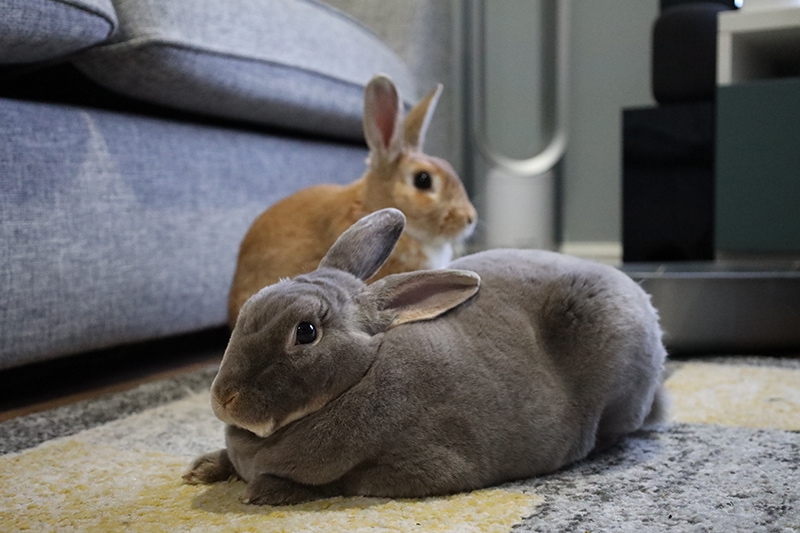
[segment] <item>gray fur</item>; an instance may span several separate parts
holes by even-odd
[[[365,242],[397,238],[394,231],[375,229],[397,224],[399,212],[384,210],[364,218],[335,243],[337,269],[329,266],[264,289],[244,305],[212,390],[215,412],[227,424],[227,449],[200,457],[184,478],[191,483],[212,482],[235,474],[249,483],[244,501],[262,504],[288,504],[341,494],[392,497],[418,497],[463,491],[551,472],[613,443],[663,414],[661,377],[665,355],[657,315],[648,297],[638,285],[614,268],[550,252],[527,250],[492,250],[458,259],[449,270],[392,275],[369,286],[349,272],[367,271],[383,246]],[[321,333],[313,344],[295,345],[293,334],[297,322],[317,323]],[[351,257],[352,265],[342,265],[341,257]],[[302,417],[291,421],[300,408]]]

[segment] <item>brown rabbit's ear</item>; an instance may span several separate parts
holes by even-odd
[[[379,313],[391,318],[389,328],[407,323],[434,318],[461,304],[478,292],[480,284],[480,277],[476,272],[461,270],[429,270],[390,275],[370,285],[366,292],[375,301]]]
[[[344,232],[335,242],[320,262],[319,268],[332,268],[348,272],[362,280],[366,280],[373,276],[387,260],[399,238],[405,226],[405,215],[400,211],[393,208],[386,208],[364,216]]]
[[[443,88],[442,84],[438,84],[432,91],[412,108],[405,119],[404,130],[404,141],[406,146],[413,149],[421,151],[423,147],[425,136]]]
[[[371,164],[375,166],[385,162],[392,162],[398,157],[402,149],[402,120],[403,112],[399,94],[392,80],[386,76],[380,74],[372,77],[365,90],[363,127],[366,141],[370,149]]]

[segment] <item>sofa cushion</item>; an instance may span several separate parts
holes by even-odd
[[[5,137],[0,150],[0,369],[71,353],[224,325],[226,320],[227,296],[241,239],[256,216],[274,202],[302,188],[322,182],[350,183],[364,171],[365,146],[291,137],[66,106],[0,99],[0,119]]]
[[[76,58],[76,66],[98,83],[127,95],[186,110],[341,138],[362,139],[363,88],[376,71],[391,75],[405,96],[413,100],[417,94],[405,65],[376,35],[352,18],[322,3],[308,0],[172,0],[114,0],[121,28],[109,44],[95,48]]]
[[[13,64],[35,62],[63,56],[106,40],[113,32],[118,24],[111,0],[0,0],[0,64]]]

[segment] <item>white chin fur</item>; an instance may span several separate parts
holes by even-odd
[[[447,243],[439,247],[431,247],[427,246],[424,248],[425,252],[429,259],[430,264],[427,267],[431,269],[441,269],[446,267],[452,259],[453,255],[453,248],[451,244]]]
[[[304,407],[293,412],[288,415],[278,424],[273,417],[266,422],[261,424],[250,424],[244,425],[231,422],[223,421],[251,432],[261,438],[266,438],[279,429],[312,413],[320,409],[327,401]],[[223,419],[218,416],[218,418]]]
[[[427,268],[434,269],[439,269],[446,268],[452,260],[454,255],[454,243],[461,243],[471,236],[476,226],[476,222],[474,222],[463,229],[460,235],[452,239],[447,239],[443,237],[432,239],[423,232],[417,231],[410,226],[406,226],[406,231],[408,235],[422,243],[424,252],[428,259],[428,263]]]
[[[217,418],[224,423],[244,429],[253,433],[260,437],[264,438],[273,433],[277,428],[277,424],[273,418],[270,418],[267,422],[260,424],[242,424],[238,422],[232,417],[228,413],[218,402],[212,399],[212,410]]]
[[[274,419],[271,419],[266,422],[267,423],[251,426],[243,428],[253,433],[259,437],[264,438],[268,437],[278,429],[278,426]]]

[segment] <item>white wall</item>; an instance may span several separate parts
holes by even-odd
[[[621,238],[621,110],[626,107],[653,105],[650,86],[651,27],[658,14],[658,0],[572,0],[572,60],[570,142],[563,165],[563,240],[568,243],[591,241],[619,243]]]

